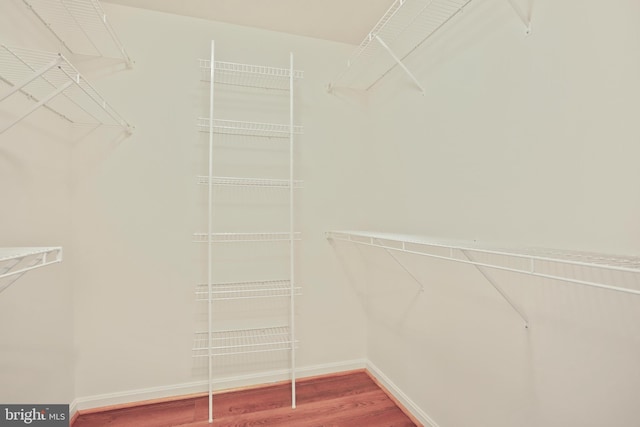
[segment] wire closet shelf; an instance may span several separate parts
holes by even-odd
[[[219,84],[244,87],[290,91],[290,79],[292,75],[294,79],[301,79],[305,76],[303,71],[272,67],[219,61],[214,61],[214,82]],[[211,82],[211,60],[207,59],[200,59],[199,61],[203,81]]]
[[[297,341],[292,341],[290,331],[288,326],[277,327],[226,331],[206,332],[197,332],[195,336],[193,349],[194,357],[225,356],[254,353],[259,353],[277,351],[289,351],[297,345]],[[211,348],[209,349],[208,343],[211,335]]]
[[[20,93],[34,103],[29,107],[21,107],[21,111],[8,123],[0,125],[0,133],[3,133],[40,108],[44,107],[69,123],[95,126],[102,125],[120,127],[130,134],[133,128],[99,93],[63,55],[59,54],[0,45],[0,87],[7,87],[0,95],[0,103],[8,103],[14,94]]]
[[[62,247],[2,247],[0,250],[0,293],[7,288],[16,280],[29,271],[62,261]]]
[[[487,246],[472,242],[450,241],[418,236],[374,232],[354,231],[330,231],[325,234],[328,239],[339,241],[346,241],[358,244],[381,248],[390,251],[407,253],[494,269],[518,273],[614,291],[640,295],[640,257],[620,256],[584,252],[537,248],[515,248]],[[602,274],[605,270],[611,274]]]
[[[290,184],[289,180],[285,179],[256,178],[234,177],[222,177],[216,176],[211,179],[211,184],[215,186],[232,187],[244,187],[265,188],[290,189]],[[204,185],[209,185],[209,176],[198,176],[198,183]],[[302,181],[298,180],[293,180],[293,188],[302,188]]]
[[[266,298],[274,298],[291,297],[292,293],[295,295],[301,295],[301,287],[296,287],[292,288],[290,280],[273,280],[269,281],[256,281],[238,282],[216,283],[212,284],[211,296],[214,301],[243,299]],[[196,299],[199,301],[209,301],[209,293],[208,284],[201,284],[196,287]]]
[[[194,357],[206,357],[208,361],[209,389],[208,396],[209,422],[213,423],[213,379],[214,371],[213,356],[227,356],[241,354],[280,351],[289,352],[288,359],[291,377],[291,407],[296,408],[296,377],[295,296],[301,292],[295,281],[295,242],[300,240],[301,233],[294,231],[294,190],[301,187],[301,181],[294,179],[294,143],[296,136],[302,133],[303,128],[294,124],[294,100],[295,80],[303,78],[303,73],[294,69],[293,53],[289,53],[289,68],[281,68],[215,61],[215,42],[211,41],[211,60],[199,60],[203,80],[209,82],[209,116],[197,118],[196,126],[200,131],[208,133],[208,174],[197,176],[198,184],[207,186],[207,232],[193,233],[193,241],[207,245],[207,280],[196,285],[196,300],[207,303],[207,332],[197,332],[193,349]],[[230,228],[213,221],[214,202],[219,202],[214,196],[214,187],[253,187],[262,190],[270,189],[285,190],[288,196],[287,211],[280,216],[288,219],[289,226],[287,231],[250,232],[216,232]],[[214,153],[219,141],[225,139],[262,144],[265,139],[280,143],[288,141],[288,179],[283,179],[285,171],[274,177],[251,177],[219,176],[214,173]],[[242,252],[253,244],[261,245],[288,246],[288,265],[282,267],[288,269],[288,278],[282,270],[276,279],[269,274],[257,281],[255,276],[248,277],[238,270],[235,282],[221,282],[215,279],[214,259],[225,250],[219,249],[218,244],[240,245],[241,257],[250,262],[254,259],[250,252]],[[288,298],[288,325],[269,326],[262,324],[260,329],[240,329],[221,331],[214,327],[216,312],[213,301],[260,299],[268,298]],[[222,99],[235,99],[238,94],[267,95],[269,100],[283,101],[288,98],[288,124],[218,119],[216,93],[222,86],[224,95]],[[268,113],[275,112],[266,103]],[[263,319],[268,324],[274,319]]]
[[[402,67],[419,86],[415,79],[402,63],[406,58],[442,28],[468,5],[471,0],[396,0],[367,35],[348,60],[346,68],[330,83],[329,88],[340,87],[348,87],[364,90],[368,90],[397,66]]]
[[[205,132],[210,132],[212,128],[214,134],[221,134],[243,136],[266,138],[276,138],[289,139],[291,134],[299,135],[303,133],[303,126],[257,122],[241,121],[214,119],[212,126],[210,119],[205,117],[199,117],[196,124],[198,130]]]
[[[98,0],[23,0],[23,2],[43,24],[70,53],[82,55],[110,58],[122,60],[130,68],[133,63],[110,23]]]
[[[211,233],[211,242],[214,243],[259,242],[289,242],[291,239],[291,234],[288,232],[260,232],[258,233]],[[194,242],[208,243],[209,242],[207,233],[194,233],[193,238]],[[294,240],[300,240],[301,232],[295,232],[293,235]]]

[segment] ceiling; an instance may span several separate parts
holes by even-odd
[[[181,15],[294,34],[357,45],[361,42],[393,2],[392,0],[220,0],[101,0],[111,3]]]

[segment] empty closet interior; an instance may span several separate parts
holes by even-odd
[[[640,416],[636,397],[640,388],[640,195],[639,191],[640,36],[634,18],[640,15],[640,4],[632,1],[468,0],[389,0],[337,2],[187,2],[182,5],[132,0],[5,0],[0,7],[0,185],[4,199],[0,216],[0,404],[69,404],[71,414],[108,406],[207,393],[212,408],[217,391],[288,380],[292,412],[296,410],[296,379],[365,368],[419,422],[430,427],[491,426],[635,426]]]

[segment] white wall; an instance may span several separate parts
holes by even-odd
[[[192,233],[204,230],[205,191],[196,184],[196,175],[206,173],[206,135],[196,131],[195,118],[207,114],[208,86],[201,82],[197,58],[208,58],[211,38],[216,40],[218,59],[285,67],[293,50],[297,67],[306,73],[297,90],[296,121],[306,127],[296,152],[298,178],[305,180],[296,207],[299,218],[297,226],[305,238],[298,248],[298,280],[305,290],[297,302],[296,317],[300,346],[296,359],[303,375],[363,365],[365,348],[364,317],[352,288],[336,274],[339,264],[321,232],[346,223],[359,206],[353,195],[361,186],[354,166],[361,153],[358,143],[366,116],[360,102],[344,102],[326,93],[326,85],[350,51],[350,46],[108,4],[104,8],[136,65],[130,71],[111,66],[109,61],[75,57],[77,65],[105,97],[137,129],[128,139],[117,130],[102,128],[93,131],[61,129],[57,119],[40,112],[1,137],[2,187],[9,209],[2,209],[1,245],[62,244],[65,250],[64,264],[30,274],[0,296],[2,307],[3,350],[0,366],[0,401],[77,402],[79,408],[205,390],[206,361],[192,358],[193,333],[204,326],[205,309],[194,301],[195,284],[206,278],[202,247],[192,242]],[[19,1],[3,4],[3,41],[33,48],[59,50]],[[281,371],[289,366],[287,355],[251,357],[247,368],[235,360],[223,362],[215,375],[219,378],[250,376],[218,384],[223,387],[271,380],[279,376],[256,377],[263,369]],[[251,201],[246,216],[267,211],[270,217],[282,204],[282,198],[242,193],[231,195],[233,202]],[[230,106],[229,119],[288,122],[252,103]],[[287,152],[270,148],[248,158],[255,164],[239,172],[258,177],[272,166],[263,164],[261,156],[276,158]],[[237,304],[225,309],[228,315],[247,314],[247,306]],[[247,217],[239,217],[226,226],[243,232]],[[251,269],[241,264],[237,269],[257,276]],[[2,114],[13,115],[11,106]]]
[[[3,338],[0,372],[0,401],[70,401],[76,396],[86,406],[145,395],[139,390],[180,393],[207,377],[201,363],[191,358],[192,332],[202,325],[202,312],[193,299],[193,285],[203,277],[201,248],[191,242],[191,234],[202,227],[202,192],[195,184],[195,175],[203,172],[203,135],[194,130],[195,117],[206,112],[206,85],[200,83],[197,59],[208,55],[210,38],[216,40],[220,59],[285,67],[290,49],[306,75],[299,88],[298,119],[306,127],[296,156],[305,188],[299,194],[300,278],[305,294],[298,299],[299,366],[331,368],[366,357],[442,427],[476,425],[507,426],[632,425],[639,415],[633,399],[640,385],[637,300],[626,296],[501,273],[492,274],[527,315],[532,327],[526,331],[518,317],[474,269],[411,257],[401,258],[425,285],[425,293],[383,252],[339,244],[332,248],[321,235],[324,230],[360,228],[614,253],[639,254],[637,179],[639,72],[638,30],[631,21],[639,12],[636,2],[534,2],[533,32],[528,38],[506,1],[489,0],[472,5],[441,35],[415,53],[407,63],[427,89],[423,98],[398,71],[391,74],[371,93],[370,99],[342,91],[327,95],[324,89],[352,48],[338,44],[110,5],[104,7],[136,63],[132,70],[112,72],[89,60],[80,65],[96,78],[95,85],[137,129],[126,140],[105,129],[79,136],[55,125],[56,119],[41,113],[0,138],[2,190],[14,204],[1,212],[1,245],[64,244],[65,263],[28,274],[0,296]],[[46,32],[26,35],[12,17],[30,20],[16,1],[1,35],[12,43],[48,45]],[[283,360],[263,358],[247,369],[225,364],[222,377],[254,372],[256,367],[284,368]]]
[[[7,403],[69,403],[74,397],[73,364],[73,299],[70,264],[64,254],[64,263],[51,265],[28,272],[0,294],[0,401]],[[70,163],[71,150],[77,141],[64,121],[52,113],[41,109],[16,126],[0,135],[0,193],[2,197],[0,212],[0,247],[33,246],[67,246],[70,240],[71,222],[70,200],[71,196]],[[32,48],[34,44],[42,44],[51,49],[55,46],[38,30],[31,32],[23,25],[30,20],[17,3],[5,2],[0,8],[0,42]],[[27,110],[34,104],[17,93],[0,104],[0,128],[13,121],[20,112]],[[0,82],[0,92],[4,92],[9,86]],[[0,279],[0,287],[9,283],[9,279]]]
[[[0,294],[0,401],[8,403],[65,403],[73,399],[73,363],[72,344],[73,334],[72,311],[72,295],[69,264],[53,264],[27,273]],[[45,130],[25,126],[20,129],[11,129],[0,136],[0,190],[4,196],[0,213],[0,247],[29,246],[65,246],[69,241],[70,226],[69,143],[67,138],[50,134]],[[51,116],[41,115],[41,123],[45,123]],[[0,285],[6,285],[11,278],[0,279]]]
[[[210,40],[215,39],[218,60],[287,67],[291,50],[295,56],[295,66],[306,73],[298,87],[296,117],[306,127],[296,154],[305,188],[298,193],[298,227],[304,239],[299,248],[298,280],[304,289],[297,306],[298,364],[302,368],[364,359],[364,317],[350,288],[333,273],[340,267],[320,231],[343,222],[356,203],[351,196],[359,184],[351,166],[359,154],[359,146],[350,143],[358,138],[365,112],[327,95],[324,87],[350,49],[338,44],[106,4],[105,9],[135,62],[135,68],[97,80],[96,84],[137,128],[133,136],[113,146],[86,143],[74,155],[76,190],[73,200],[74,225],[72,246],[75,259],[77,396],[81,398],[111,393],[192,383],[206,379],[205,361],[192,359],[193,332],[203,328],[204,308],[194,301],[194,286],[205,279],[204,246],[192,243],[192,232],[205,231],[206,192],[195,183],[197,174],[206,174],[206,135],[196,131],[195,118],[207,115],[208,85],[201,82],[197,58],[209,58]],[[215,223],[218,231],[259,231],[286,230],[287,223],[271,218],[276,210],[269,195],[253,197],[256,191],[217,193],[224,201],[249,205],[245,210],[235,205],[216,211],[228,224]],[[262,171],[274,172],[275,167],[265,159],[279,156],[274,144],[255,155],[244,144],[242,153],[219,165],[221,175],[234,175],[234,165],[240,169],[235,174],[261,177]],[[274,114],[264,112],[258,102],[272,103],[264,99],[242,104],[223,95],[217,106],[221,118],[288,122],[279,102]],[[249,359],[249,367],[225,360],[216,376],[225,377],[287,367],[287,357],[267,355]],[[218,309],[232,316],[238,311],[247,316],[247,304],[217,305]],[[257,276],[251,265],[234,265],[235,273]],[[266,230],[256,229],[255,221],[262,222]],[[229,257],[232,249],[225,246],[223,256]],[[245,153],[251,166],[240,163]],[[260,324],[255,317],[245,321]],[[277,204],[283,201],[271,193]]]
[[[490,0],[473,4],[439,35],[406,60],[426,90],[424,97],[398,69],[371,90],[369,152],[362,160],[362,173],[370,178],[367,195],[369,222],[360,228],[496,243],[640,255],[640,195],[637,188],[640,133],[637,119],[640,95],[640,33],[632,18],[640,15],[640,4],[627,0],[607,2],[533,1],[533,33],[528,36],[506,1]],[[425,293],[384,252],[338,244],[337,249],[350,267],[354,284],[361,280],[368,317],[368,359],[442,427],[478,425],[483,426],[636,426],[640,413],[633,399],[640,387],[639,298],[505,273],[491,273],[529,318],[532,328],[525,330],[520,319],[474,268],[406,256],[401,258],[425,285]],[[639,287],[636,279],[627,285]]]

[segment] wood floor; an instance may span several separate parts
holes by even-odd
[[[291,409],[289,384],[280,384],[252,389],[216,394],[214,398],[214,422],[210,425],[207,420],[208,414],[207,397],[194,397],[181,400],[92,413],[81,413],[72,427],[103,427],[107,426],[130,427],[161,427],[180,426],[184,427],[259,426],[277,426],[310,427],[322,426],[369,427],[416,427],[421,425],[412,421],[372,379],[364,370],[297,381],[297,409]]]

